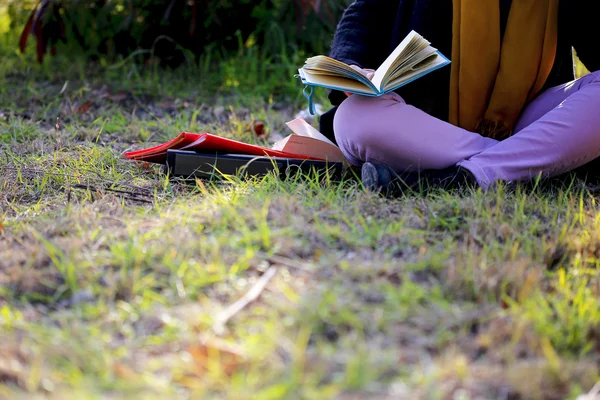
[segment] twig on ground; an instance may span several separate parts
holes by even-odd
[[[261,255],[268,261],[273,264],[279,264],[283,266],[299,270],[306,273],[310,274],[314,274],[314,271],[309,268],[304,264],[300,262],[286,257],[275,255],[271,256]]]
[[[152,190],[145,188],[143,188],[133,185],[127,183],[111,181],[106,179],[102,177],[98,171],[96,171],[89,169],[83,168],[79,168],[79,167],[76,169],[69,165],[65,167],[78,171],[83,171],[95,174],[95,175],[99,177],[97,179],[105,183],[110,183],[116,185],[127,187],[138,190],[142,191],[146,191],[152,194],[153,192]]]
[[[64,173],[52,172],[37,169],[27,168],[21,168],[5,166],[0,166],[0,171],[7,170],[18,172],[25,174],[48,175],[60,176],[70,178],[77,178],[73,175]],[[144,188],[129,184],[125,183],[108,180],[100,177],[99,178],[89,177],[79,177],[80,179],[85,180],[89,180],[96,181],[100,183],[126,187],[137,190],[145,192],[151,194],[155,193],[150,189]],[[87,170],[90,172],[95,172],[93,171]]]
[[[93,185],[80,184],[76,184],[71,186],[73,187],[71,188],[88,190],[90,189],[103,190],[113,192],[122,195],[122,197],[130,199],[130,200],[153,204],[153,201],[138,196],[145,196],[139,193],[128,191],[104,187],[100,188]]]
[[[577,397],[577,400],[598,400],[600,397],[600,382],[599,382],[591,389],[589,393]]]
[[[258,280],[250,290],[241,298],[229,306],[217,316],[216,320],[213,326],[213,330],[218,334],[222,334],[228,321],[247,306],[258,298],[265,288],[269,281],[273,278],[277,271],[277,267],[271,266]]]

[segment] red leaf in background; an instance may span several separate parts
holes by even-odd
[[[326,22],[330,24],[335,24],[336,20],[334,15],[328,5],[327,1],[316,0],[314,7],[315,14],[320,18]]]
[[[94,104],[91,102],[86,102],[77,108],[76,112],[80,114],[86,113],[91,107]]]
[[[294,1],[293,5],[295,10],[296,21],[296,31],[298,35],[301,32],[304,21],[302,2],[301,0],[300,1]]]
[[[33,33],[36,37],[37,41],[37,61],[41,63],[48,49],[48,38],[44,31],[43,23],[44,14],[48,11],[48,7],[51,5],[51,0],[42,0],[33,23],[32,25]]]
[[[302,31],[307,18],[311,11],[312,10],[316,11],[316,4],[311,0],[295,0],[293,3],[295,11],[296,19],[296,28],[299,35]]]
[[[44,56],[47,51],[47,42],[46,38],[43,33],[41,24],[39,20],[34,24],[33,32],[36,37],[37,41],[36,51],[37,57],[37,62],[42,63]]]
[[[29,17],[20,37],[19,44],[19,46],[21,53],[24,53],[29,35],[32,29],[33,22],[39,5],[39,1],[38,3],[33,9]]]

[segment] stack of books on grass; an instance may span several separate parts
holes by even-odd
[[[270,148],[241,142],[208,133],[193,133],[183,132],[173,139],[160,145],[142,150],[126,152],[123,156],[128,159],[163,164],[171,176],[206,178],[225,175],[247,175],[254,176],[266,174],[274,170],[284,177],[296,172],[304,173],[327,172],[334,176],[340,176],[343,170],[348,164],[344,156],[338,147],[302,118],[297,118],[286,124],[294,133],[277,142]]]

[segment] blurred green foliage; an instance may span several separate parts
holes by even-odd
[[[11,28],[25,30],[24,40],[37,39],[38,59],[42,59],[47,51],[56,51],[68,54],[82,53],[91,59],[103,59],[110,61],[135,54],[147,59],[158,59],[164,64],[175,66],[190,58],[194,58],[209,52],[225,52],[237,50],[242,46],[259,46],[267,57],[300,49],[316,53],[325,53],[329,47],[336,22],[350,0],[118,0],[50,0],[32,1],[8,0],[7,10]]]

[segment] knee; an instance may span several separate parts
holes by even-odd
[[[358,165],[361,161],[357,149],[360,144],[361,137],[364,137],[364,121],[366,118],[366,114],[360,104],[358,96],[351,96],[340,104],[334,118],[333,127],[337,144],[348,160],[353,164]]]
[[[367,116],[358,96],[351,96],[341,103],[334,117],[334,133],[338,143],[343,143],[356,137],[360,136],[360,132],[363,131],[363,122]]]
[[[367,160],[363,159],[367,149],[377,143],[373,133],[373,127],[378,114],[377,110],[386,99],[354,95],[343,101],[339,107],[334,118],[334,133],[338,145],[350,162],[357,165]]]

